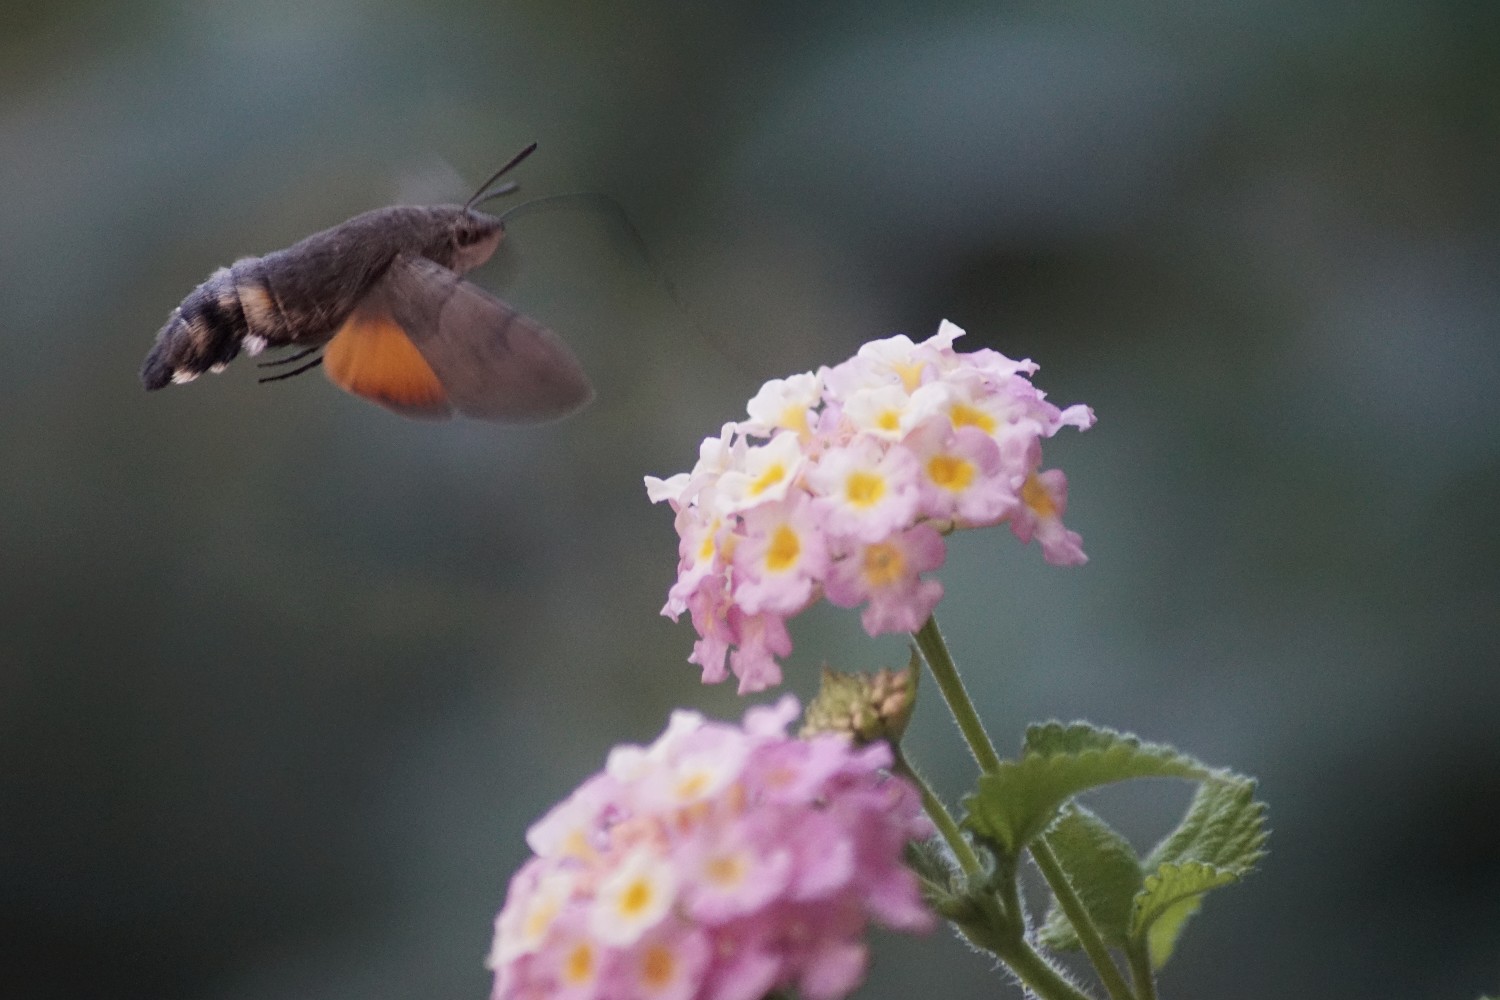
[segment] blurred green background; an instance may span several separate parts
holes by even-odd
[[[1003,747],[1032,719],[1089,717],[1259,776],[1275,830],[1263,871],[1207,905],[1163,981],[1164,997],[1470,997],[1500,987],[1500,179],[1500,3],[1473,2],[753,3],[332,0],[6,3],[0,10],[0,870],[0,994],[21,998],[484,998],[490,923],[531,821],[599,765],[613,742],[653,738],[675,705],[738,715],[732,690],[697,685],[689,628],[657,617],[676,562],[670,512],[647,504],[641,476],[679,472],[765,378],[841,361],[866,339],[956,322],[981,343],[1042,363],[1037,382],[1059,403],[1092,403],[1100,424],[1052,441],[1047,463],[1065,468],[1091,564],[1060,571],[998,530],[953,540],[940,618]],[[561,332],[592,372],[599,400],[574,420],[541,428],[411,424],[308,377],[259,387],[250,365],[148,397],[135,373],[166,313],[214,268],[395,200],[453,200],[533,138],[521,197],[590,189],[620,200],[688,305],[676,307],[609,212],[565,207],[518,218],[500,255],[474,278]],[[942,933],[925,942],[882,938],[866,997],[1007,995],[985,960]],[[905,660],[903,642],[863,638],[855,613],[821,608],[798,619],[788,682],[806,696],[823,661],[856,668]],[[954,729],[929,691],[914,728],[912,755],[954,796],[973,774]],[[1186,791],[1157,786],[1100,806],[1143,842],[1167,826]]]

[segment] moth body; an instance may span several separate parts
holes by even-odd
[[[338,387],[409,417],[443,420],[456,414],[502,422],[551,420],[577,410],[592,398],[592,389],[576,358],[555,334],[462,277],[493,254],[505,234],[501,219],[475,210],[473,205],[516,189],[514,184],[488,187],[536,148],[533,143],[500,169],[465,205],[395,206],[364,213],[285,248],[217,269],[171,313],[143,364],[140,377],[148,391],[194,380],[204,372],[219,372],[238,355],[294,346],[296,353],[263,366],[278,366],[323,352],[300,367],[261,381],[277,381],[319,365]]]
[[[206,371],[219,371],[242,352],[252,356],[278,346],[319,347],[332,339],[360,301],[400,254],[424,258],[460,275],[485,262],[496,250],[505,232],[496,217],[455,205],[397,206],[370,211],[310,236],[289,247],[257,257],[246,257],[215,271],[170,314],[142,368],[142,380],[148,391],[191,381]]]

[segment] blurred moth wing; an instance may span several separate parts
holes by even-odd
[[[503,422],[547,421],[567,415],[592,400],[592,389],[578,361],[554,333],[453,272],[425,258],[399,255],[357,306],[324,351],[324,368],[338,386],[411,418],[444,419],[456,413],[472,418]]]

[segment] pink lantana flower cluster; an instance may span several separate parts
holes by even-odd
[[[933,337],[917,345],[903,335],[872,342],[839,366],[768,382],[748,404],[748,420],[726,424],[718,436],[704,441],[694,470],[664,479],[646,477],[649,497],[672,505],[680,538],[678,575],[662,613],[674,619],[688,611],[699,636],[689,661],[700,664],[706,684],[737,675],[741,693],[761,690],[782,680],[778,660],[793,648],[785,622],[822,597],[843,608],[864,605],[861,622],[870,635],[920,629],[943,594],[941,582],[924,575],[944,564],[947,532],[1008,522],[1021,542],[1038,541],[1047,562],[1065,565],[1085,562],[1080,536],[1063,526],[1068,484],[1061,470],[1041,471],[1041,442],[1066,425],[1086,430],[1095,420],[1088,406],[1055,407],[1028,379],[1038,366],[986,349],[960,354],[952,346],[963,331],[945,320]]]
[[[864,934],[869,921],[908,931],[927,931],[935,922],[901,856],[906,842],[933,834],[913,786],[885,772],[892,755],[883,741],[860,749],[838,734],[797,740],[784,734],[799,708],[789,696],[773,707],[751,708],[742,727],[710,722],[694,712],[675,712],[667,730],[652,746],[617,746],[604,769],[529,829],[527,841],[537,855],[515,874],[497,924],[489,965],[495,971],[494,1000],[561,998],[569,1000],[759,1000],[774,989],[793,988],[807,1000],[844,997],[862,980],[868,958]]]

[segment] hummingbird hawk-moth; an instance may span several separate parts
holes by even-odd
[[[220,267],[173,311],[142,365],[141,378],[148,391],[220,371],[241,352],[253,356],[277,347],[302,349],[265,367],[284,365],[317,355],[296,369],[260,381],[281,380],[321,365],[336,386],[411,418],[446,419],[455,414],[505,423],[559,419],[588,403],[593,391],[575,356],[554,333],[462,277],[491,257],[505,234],[502,219],[476,210],[475,205],[517,189],[515,183],[489,187],[537,148],[534,142],[493,175],[465,205],[395,206],[366,212],[281,250]]]

